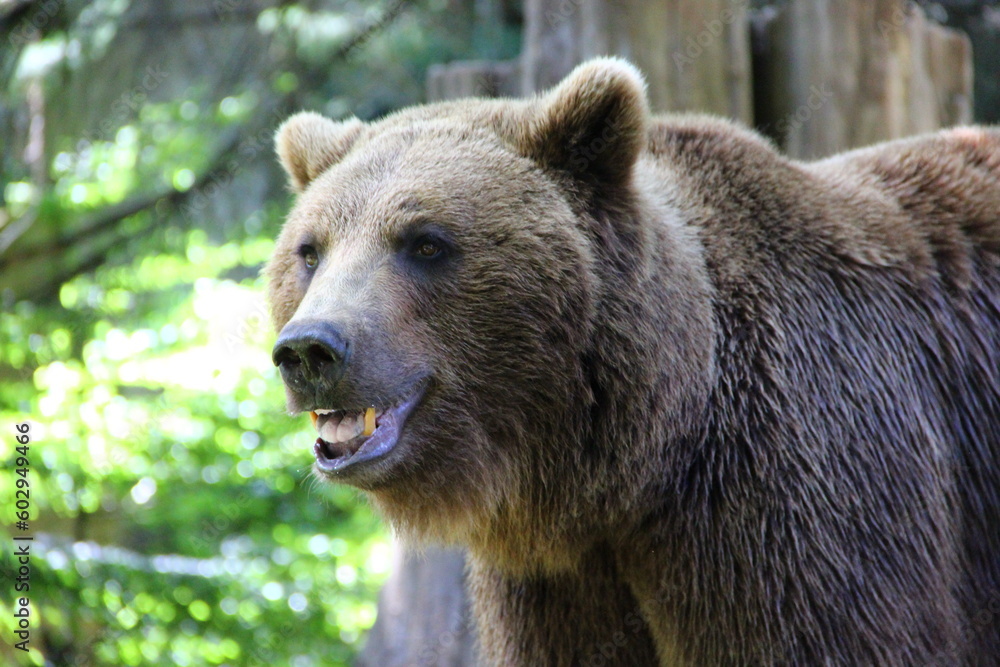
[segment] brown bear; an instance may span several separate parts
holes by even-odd
[[[274,351],[292,412],[311,411],[317,430],[315,473],[362,489],[398,532],[412,540],[463,544],[470,553],[469,581],[484,659],[495,665],[996,665],[1000,659],[1000,131],[963,127],[805,163],[784,158],[763,138],[726,121],[697,116],[654,117],[649,113],[641,75],[619,59],[599,59],[580,66],[548,94],[524,100],[467,100],[409,108],[372,123],[336,122],[308,112],[293,117],[278,130],[277,149],[297,196],[267,271],[277,341]]]

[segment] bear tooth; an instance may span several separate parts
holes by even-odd
[[[331,409],[318,409],[313,412],[318,415],[326,415],[335,412],[335,410]]]
[[[332,420],[330,420],[324,423],[318,435],[324,440],[331,443],[338,442],[338,428],[339,422]]]
[[[356,435],[355,432],[355,425],[356,421],[353,416],[345,416],[339,425],[336,432],[337,440],[342,442],[349,440]]]
[[[374,407],[370,407],[365,411],[363,420],[364,426],[362,434],[369,437],[374,431],[376,424],[375,425],[376,415],[376,411]]]

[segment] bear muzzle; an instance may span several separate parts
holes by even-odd
[[[427,378],[404,381],[402,391],[385,388],[376,392],[378,399],[371,402],[357,393],[358,387],[345,376],[350,359],[352,347],[342,328],[327,320],[304,319],[290,321],[281,331],[272,353],[272,360],[279,369],[286,385],[295,396],[295,410],[309,411],[318,436],[314,446],[317,471],[329,475],[336,475],[339,480],[348,482],[349,472],[358,472],[365,467],[358,464],[376,461],[383,458],[395,448],[407,418],[422,398],[428,382]],[[386,400],[387,395],[397,397]]]
[[[324,387],[334,385],[342,378],[350,352],[348,340],[334,324],[320,320],[301,320],[291,322],[283,328],[273,349],[272,356],[273,363],[279,367],[284,382],[293,390],[303,394],[311,394]]]

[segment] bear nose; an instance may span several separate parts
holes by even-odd
[[[272,356],[273,363],[280,368],[283,379],[293,388],[299,390],[306,390],[319,384],[332,385],[339,379],[343,372],[349,351],[348,341],[332,323],[313,320],[290,323],[283,328],[273,349]]]

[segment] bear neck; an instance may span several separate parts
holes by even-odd
[[[637,172],[634,188],[605,199],[578,197],[575,212],[594,252],[593,275],[595,309],[589,346],[581,355],[579,396],[585,397],[563,417],[563,425],[544,434],[531,447],[558,448],[569,459],[556,469],[540,465],[518,494],[523,501],[506,504],[469,535],[472,556],[510,573],[564,572],[579,569],[581,555],[624,540],[640,528],[644,517],[638,510],[659,494],[678,464],[681,447],[703,430],[715,375],[713,364],[716,330],[704,253],[696,233],[684,225],[680,213],[653,189],[642,191],[644,180]]]

